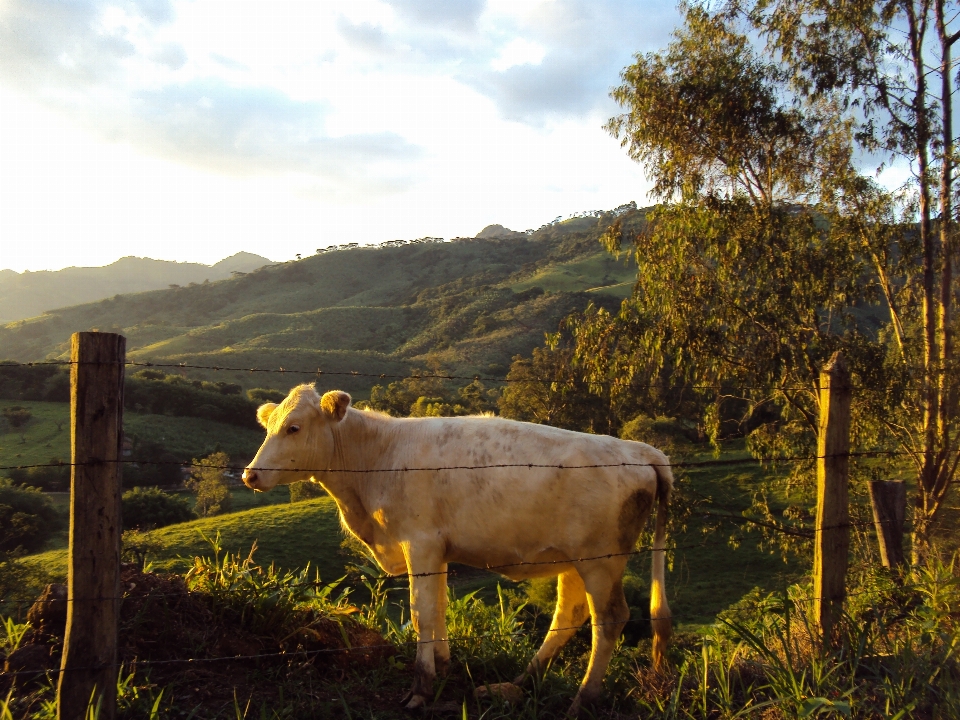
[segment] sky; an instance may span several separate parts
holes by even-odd
[[[281,261],[333,244],[473,235],[494,222],[516,230],[538,227],[561,216],[646,201],[649,182],[602,125],[619,110],[608,95],[634,54],[664,47],[679,17],[673,0],[369,0],[290,2],[283,0],[0,0],[0,267],[21,271],[104,265],[126,255],[209,263],[243,250]]]

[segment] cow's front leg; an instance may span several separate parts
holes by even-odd
[[[441,620],[438,624],[440,606],[439,597],[441,590],[445,591],[445,575],[441,573],[442,564],[438,562],[417,561],[412,557],[408,567],[410,574],[411,619],[418,634],[418,641],[414,672],[413,686],[402,701],[407,709],[415,709],[425,706],[433,693],[433,683],[436,676],[436,664],[435,659],[436,647],[446,645],[445,623]]]
[[[446,612],[448,600],[447,587],[447,578],[448,566],[445,562],[440,569],[442,575],[438,576],[440,581],[437,585],[438,595],[437,599],[436,620],[434,635],[434,650],[435,666],[437,674],[445,677],[449,669],[451,654],[447,635]]]

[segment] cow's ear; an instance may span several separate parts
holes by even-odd
[[[324,394],[321,399],[320,404],[321,408],[328,416],[337,421],[342,420],[351,402],[351,396],[345,392],[341,391],[331,391]]]
[[[260,406],[257,410],[257,421],[266,429],[271,415],[278,406],[276,403],[267,403]]]

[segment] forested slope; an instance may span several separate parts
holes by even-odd
[[[242,367],[261,367],[400,375],[426,363],[462,373],[504,374],[513,355],[530,352],[566,315],[592,301],[615,305],[632,287],[633,268],[601,251],[597,238],[617,214],[626,213],[637,228],[644,214],[629,207],[614,212],[593,214],[547,225],[530,235],[511,233],[502,236],[339,249],[300,260],[271,266],[216,282],[119,296],[47,313],[0,327],[0,358],[21,361],[66,358],[70,333],[92,329],[125,334],[130,360]],[[290,385],[296,378],[268,381],[251,373],[219,373],[217,379],[242,383],[245,387]],[[369,379],[348,377],[338,384],[360,392],[373,384]]]

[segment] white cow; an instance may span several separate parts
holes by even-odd
[[[452,562],[493,569],[514,580],[559,575],[557,607],[544,643],[518,682],[544,669],[590,615],[593,621],[591,661],[571,711],[597,698],[615,644],[629,616],[621,582],[625,565],[656,500],[658,504],[652,566],[651,615],[654,635],[653,656],[655,666],[661,663],[672,626],[664,586],[665,527],[672,476],[667,456],[649,445],[492,417],[426,418],[396,419],[383,414],[351,408],[349,394],[335,390],[320,397],[312,385],[300,385],[281,404],[267,403],[258,409],[258,419],[267,431],[267,438],[242,477],[248,487],[260,491],[307,479],[320,483],[337,502],[343,526],[368,547],[387,574],[410,574],[411,616],[419,637],[412,690],[403,699],[409,709],[426,705],[437,672],[446,672],[450,657],[445,620],[447,566]]]

